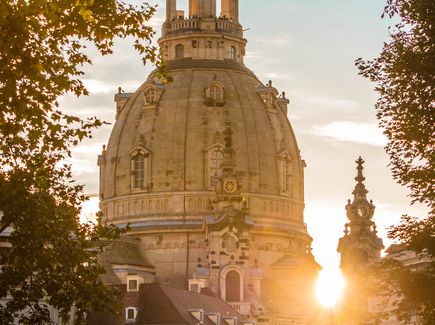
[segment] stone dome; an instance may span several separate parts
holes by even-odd
[[[159,43],[173,82],[167,82],[155,70],[135,93],[125,93],[120,90],[115,96],[117,118],[107,146],[99,157],[100,175],[100,206],[106,221],[121,227],[129,226],[128,236],[139,237],[139,246],[155,269],[155,281],[167,285],[195,290],[208,287],[244,315],[261,315],[267,302],[290,293],[301,297],[312,291],[305,285],[312,285],[318,268],[310,251],[311,240],[304,223],[304,162],[301,158],[294,133],[287,116],[288,99],[269,82],[265,85],[244,65],[245,41],[242,27],[238,21],[238,0],[222,0],[223,15],[216,17],[214,0],[189,0],[191,14],[186,18],[176,10],[176,0],[167,0],[167,16]],[[302,285],[295,287],[282,286],[290,278]],[[271,311],[280,314],[284,311],[271,306]],[[125,266],[119,266],[120,270],[127,273]]]
[[[181,59],[170,62],[169,71],[174,81],[164,85],[154,72],[134,94],[117,94],[118,101],[127,96],[129,100],[120,111],[104,155],[105,163],[101,181],[102,206],[108,219],[117,223],[131,223],[134,227],[136,222],[144,221],[148,214],[159,212],[173,218],[178,215],[184,218],[189,214],[187,210],[181,211],[177,203],[184,198],[187,204],[190,198],[196,201],[184,207],[192,209],[192,217],[200,212],[207,213],[207,201],[216,195],[212,181],[210,152],[223,150],[225,146],[225,129],[231,129],[234,166],[234,176],[237,180],[241,196],[248,201],[251,215],[278,229],[299,228],[303,233],[303,164],[292,128],[286,115],[287,99],[277,97],[278,91],[270,85],[263,85],[253,73],[240,63],[230,61]],[[140,188],[135,188],[132,172],[132,158],[137,151],[145,153],[148,166],[144,172],[145,184]],[[214,100],[209,93],[211,87],[221,97]],[[146,96],[151,91],[156,98],[148,104]],[[118,206],[128,198],[123,207]]]

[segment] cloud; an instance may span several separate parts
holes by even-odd
[[[258,52],[250,51],[248,50],[246,53],[245,58],[252,59],[263,58],[264,56],[264,54]]]
[[[321,126],[313,126],[310,132],[315,135],[330,138],[334,140],[358,143],[384,147],[388,143],[386,138],[376,124],[358,122],[348,121],[337,121]]]
[[[272,38],[260,37],[255,40],[256,43],[261,43],[266,44],[272,46],[280,46],[287,45],[291,43],[291,39],[290,35],[286,34],[284,34],[277,37]]]
[[[288,79],[291,77],[287,74],[280,74],[272,72],[268,73],[265,73],[265,76],[271,79],[279,80],[283,80]]]
[[[329,109],[338,109],[343,110],[356,109],[360,109],[362,105],[360,102],[354,100],[342,98],[327,97],[323,96],[317,96],[306,92],[302,92],[297,94],[300,99],[301,103],[314,108],[322,110]]]
[[[98,80],[92,79],[84,79],[83,82],[88,91],[92,94],[101,93],[113,93],[117,90],[115,85],[106,83]]]

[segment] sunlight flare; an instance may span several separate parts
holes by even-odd
[[[345,284],[345,280],[340,270],[338,269],[325,269],[320,272],[317,280],[316,289],[316,296],[319,303],[323,306],[329,308],[333,308],[338,302],[341,298]]]

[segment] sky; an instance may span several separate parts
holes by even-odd
[[[388,157],[384,150],[386,140],[376,122],[374,105],[377,98],[373,84],[359,75],[353,61],[359,57],[370,59],[377,56],[388,37],[388,26],[394,22],[380,19],[386,0],[240,0],[240,21],[244,28],[248,43],[245,64],[265,83],[270,79],[279,91],[285,91],[290,101],[288,117],[294,129],[302,156],[308,165],[305,171],[305,219],[310,234],[313,238],[313,252],[317,261],[326,269],[339,267],[339,256],[336,250],[339,238],[343,235],[344,225],[347,221],[344,208],[355,186],[356,167],[355,160],[361,155],[365,161],[366,186],[369,192],[367,197],[373,200],[376,207],[374,220],[386,248],[392,243],[387,237],[387,226],[398,223],[401,215],[406,213],[423,217],[427,210],[422,206],[409,206],[408,190],[395,183],[388,167]],[[85,184],[85,192],[93,197],[98,191],[98,179],[97,156],[101,151],[102,145],[107,143],[114,122],[115,110],[114,96],[119,85],[127,92],[134,92],[146,79],[153,67],[149,65],[144,66],[132,46],[132,39],[116,42],[114,54],[109,57],[99,57],[92,48],[89,52],[94,65],[85,67],[84,81],[92,95],[78,99],[68,95],[61,99],[61,107],[81,117],[96,116],[110,123],[95,132],[94,137],[73,150],[74,154],[71,160],[75,177],[79,183]],[[159,4],[159,11],[150,23],[160,36],[160,26],[164,19],[164,1],[149,0],[149,4]],[[85,204],[83,214],[88,218],[96,208],[97,197]],[[187,8],[187,1],[179,1],[179,9]]]

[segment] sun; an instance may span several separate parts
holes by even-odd
[[[319,303],[323,306],[327,308],[333,308],[337,304],[341,297],[345,286],[345,280],[340,270],[338,268],[334,269],[323,269],[319,274],[316,285],[316,296]]]

